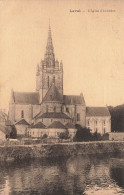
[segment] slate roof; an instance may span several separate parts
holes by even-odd
[[[52,101],[59,102],[63,102],[63,98],[62,94],[60,94],[57,88],[54,83],[53,83],[47,92],[44,98],[43,97],[43,102],[48,102]]]
[[[85,101],[83,95],[64,95],[63,98],[64,104],[69,105],[73,105],[80,104],[85,106]]]
[[[37,124],[29,126],[32,128],[38,128],[43,129],[47,127],[41,122],[38,122]]]
[[[87,107],[86,110],[86,116],[100,116],[98,117],[102,116],[101,117],[107,116],[111,116],[110,115],[109,111],[107,107]]]
[[[68,119],[72,119],[64,113],[60,112],[47,112],[45,113],[44,113],[36,118],[59,118]]]
[[[65,128],[75,129],[75,126],[73,124],[69,123],[68,122],[65,126],[67,127]]]
[[[36,105],[34,104],[39,104],[39,93],[37,92],[13,92],[13,99],[15,103],[20,104],[31,104]]]
[[[22,119],[15,124],[16,125],[29,125],[29,123],[24,119]]]
[[[58,121],[55,121],[46,128],[52,128],[63,129],[67,129],[62,123]]]

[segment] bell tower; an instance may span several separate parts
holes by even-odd
[[[44,58],[37,67],[36,78],[36,91],[39,91],[40,97],[40,103],[41,103],[43,98],[46,94],[46,93],[52,84],[53,82],[58,89],[59,91],[63,96],[63,65],[62,60],[60,63],[57,59],[55,60],[54,48],[53,46],[52,39],[51,28],[49,24],[48,36],[46,48],[46,52],[45,53]]]

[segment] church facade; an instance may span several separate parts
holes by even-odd
[[[25,125],[23,123],[29,124],[29,126],[34,125],[38,123],[42,123],[47,129],[53,123],[59,126],[65,126],[65,128],[67,124],[73,125],[78,124],[82,126],[82,127],[86,127],[90,128],[93,132],[97,131],[103,134],[111,131],[111,119],[110,114],[107,107],[86,107],[85,101],[82,93],[79,95],[63,95],[63,63],[55,59],[54,49],[52,41],[51,29],[49,25],[48,36],[45,55],[44,54],[44,58],[37,67],[36,76],[36,92],[21,92],[11,91],[11,97],[9,105],[9,119],[13,125],[20,124]]]

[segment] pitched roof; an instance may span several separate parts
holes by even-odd
[[[58,118],[69,119],[71,118],[64,113],[60,112],[47,112],[45,113],[44,113],[36,118]]]
[[[29,126],[32,128],[38,128],[43,129],[47,127],[41,122],[38,122],[37,124]]]
[[[83,95],[82,94],[80,95],[65,95],[63,96],[63,100],[66,105],[69,105],[74,104],[72,105],[80,104],[85,106],[85,101]]]
[[[55,121],[46,128],[55,128],[62,129],[66,129],[66,128],[62,123],[58,121]]]
[[[54,102],[58,101],[56,102],[62,102],[63,101],[63,97],[62,94],[60,94],[57,88],[54,83],[53,83],[47,92],[44,98],[43,97],[43,102],[56,101]]]
[[[29,125],[29,123],[24,119],[22,119],[15,124],[16,125]]]
[[[86,110],[86,116],[110,116],[110,115],[109,111],[107,107],[87,107]]]
[[[13,98],[15,103],[20,104],[39,104],[39,93],[37,92],[13,92]]]
[[[65,128],[75,129],[75,126],[73,124],[69,123],[68,122],[65,126],[67,127]]]

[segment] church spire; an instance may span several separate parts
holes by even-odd
[[[49,67],[55,67],[55,57],[53,45],[52,40],[51,30],[50,23],[49,24],[48,37],[47,42],[46,51],[44,59],[46,63],[46,66]]]

